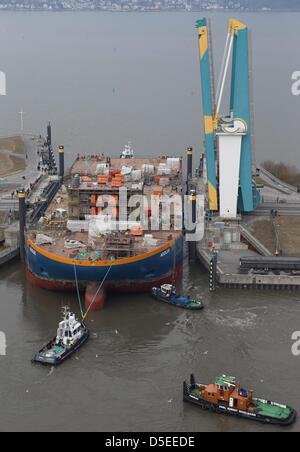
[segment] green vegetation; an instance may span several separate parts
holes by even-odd
[[[300,172],[295,166],[284,164],[286,163],[281,162],[279,163],[271,161],[265,161],[262,165],[265,169],[271,173],[276,177],[284,182],[297,187],[298,185],[300,188]]]
[[[7,154],[2,154],[0,150],[0,158],[1,162],[0,171],[0,177],[4,177],[17,173],[26,169],[26,163],[24,159],[15,156],[11,156]]]
[[[0,177],[5,177],[17,173],[26,169],[26,162],[24,158],[24,145],[23,141],[21,137],[12,137],[8,138],[0,138],[0,159],[1,163],[0,168]]]
[[[278,226],[278,230],[280,242],[284,256],[292,257],[296,257],[300,255],[300,217],[283,216],[279,216],[276,220]],[[276,248],[276,242],[273,225],[270,219],[263,218],[255,220],[249,227],[252,234],[271,252],[275,254]]]
[[[0,138],[0,151],[5,151],[10,152],[14,154],[18,154],[23,155],[24,151],[24,144],[22,138],[18,136],[14,137],[2,138]]]

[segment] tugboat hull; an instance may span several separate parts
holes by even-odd
[[[69,348],[63,353],[57,357],[46,357],[47,350],[50,350],[54,343],[56,338],[53,339],[47,346],[42,349],[33,357],[32,362],[41,364],[46,365],[50,365],[56,367],[58,366],[68,359],[86,343],[90,339],[90,334],[89,330],[86,330],[82,337],[73,346]]]
[[[253,412],[248,412],[229,407],[221,403],[217,404],[212,403],[198,397],[191,392],[191,387],[185,381],[183,384],[183,400],[197,406],[203,410],[212,412],[218,414],[220,414],[242,418],[266,424],[284,426],[289,426],[294,423],[297,417],[297,413],[294,409],[290,407],[285,407],[291,412],[287,418],[281,419],[262,415],[258,413]],[[271,405],[273,402],[266,402]]]
[[[167,304],[175,306],[183,309],[190,310],[201,310],[203,309],[203,305],[199,305],[191,303],[190,305],[185,305],[181,304],[175,300],[169,299],[162,296],[156,291],[152,290],[152,294],[155,299],[159,301],[161,301]]]

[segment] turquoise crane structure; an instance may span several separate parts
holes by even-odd
[[[209,25],[207,19],[201,19],[195,24],[198,31],[203,109],[208,188],[208,202],[210,211],[218,211],[223,218],[235,218],[238,212],[252,212],[259,203],[259,196],[253,183],[252,152],[252,130],[250,94],[249,39],[249,31],[246,25],[234,19],[230,19],[224,55],[221,67],[221,71],[216,94],[214,90],[214,77],[212,68],[210,36]],[[230,103],[229,110],[225,116],[220,114],[227,76],[229,71],[230,61],[232,62]]]

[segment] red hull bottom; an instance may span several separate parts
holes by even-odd
[[[85,295],[85,310],[87,311],[96,312],[102,310],[105,306],[106,298],[107,292],[106,294],[106,289],[102,288],[99,292],[99,288],[97,283],[91,283],[87,285]]]
[[[121,284],[117,282],[105,285],[105,289],[109,292],[114,293],[122,293],[126,292],[131,293],[142,292],[146,292],[151,290],[153,286],[159,286],[163,284],[167,284],[177,282],[181,280],[183,275],[183,264],[178,265],[175,274],[170,275],[159,280],[147,282],[125,282]],[[76,287],[75,282],[67,281],[53,281],[45,279],[39,277],[34,274],[27,268],[27,279],[31,284],[41,288],[46,289],[52,291],[75,291]],[[90,283],[88,282],[85,284],[80,284],[80,290],[84,291]]]

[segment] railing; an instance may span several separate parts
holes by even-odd
[[[65,231],[67,228],[67,226],[65,222],[64,222],[60,224],[52,224],[54,225],[48,224],[39,223],[27,225],[26,230],[28,233],[33,232],[42,232],[59,231]]]
[[[270,179],[271,179],[271,181],[278,185],[282,186],[281,187],[293,192],[298,193],[298,188],[287,183],[279,179],[271,173],[264,168],[262,167],[260,167],[260,172]]]
[[[257,239],[246,229],[242,226],[240,224],[240,230],[241,234],[250,244],[251,245],[264,256],[272,256],[272,253]]]
[[[31,223],[31,224],[36,222],[40,219],[47,209],[58,191],[60,186],[59,182],[53,182],[49,185],[47,193],[47,200],[40,204],[34,211],[31,215],[29,219],[29,223]]]
[[[279,230],[280,226],[279,225],[276,221],[274,217],[274,216],[271,215],[271,220],[273,227],[275,239],[276,255],[279,254],[281,255],[282,254],[282,250],[280,242]]]

